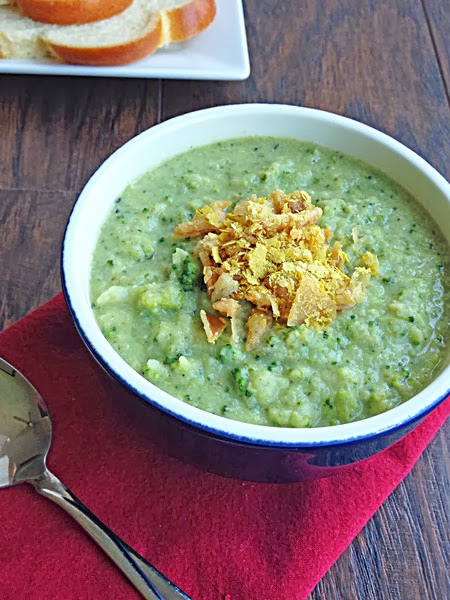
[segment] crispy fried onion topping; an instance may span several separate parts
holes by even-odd
[[[306,191],[296,191],[288,195],[277,189],[266,198],[253,196],[237,203],[232,211],[225,211],[233,204],[228,201],[215,201],[198,210],[192,220],[178,225],[173,232],[175,238],[202,237],[195,247],[194,254],[202,262],[204,280],[213,308],[223,316],[208,315],[203,310],[200,316],[209,342],[214,343],[226,327],[227,318],[231,321],[232,341],[236,342],[239,338],[238,316],[241,311],[240,301],[247,301],[253,306],[246,324],[246,351],[255,348],[266,336],[274,322],[290,327],[303,324],[321,329],[331,324],[338,311],[362,301],[371,276],[378,274],[378,258],[368,251],[360,257],[364,266],[357,267],[350,276],[343,271],[348,258],[337,240],[331,247],[329,241],[333,235],[330,230],[316,224],[322,214],[321,208],[314,205]]]

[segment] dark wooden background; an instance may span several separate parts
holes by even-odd
[[[320,108],[352,117],[390,134],[419,153],[448,178],[450,151],[450,46],[450,0],[244,0],[252,70],[251,77],[245,82],[171,81],[0,75],[0,329],[13,322],[60,291],[59,250],[66,219],[77,194],[97,166],[115,149],[136,134],[158,122],[185,112],[214,105],[245,102],[279,102]],[[413,470],[318,585],[310,600],[405,600],[450,599],[450,468],[449,438],[450,426],[447,422]]]

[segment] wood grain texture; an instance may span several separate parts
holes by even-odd
[[[430,2],[427,0],[421,0],[427,18],[427,22],[435,48],[439,66],[445,83],[448,98],[450,98],[450,8],[448,0],[434,0]]]
[[[0,190],[0,239],[1,243],[0,264],[0,330],[12,323],[49,299],[60,290],[59,248],[66,221],[77,195],[72,192],[48,192],[5,190]]]
[[[296,104],[325,109],[352,117],[387,132],[417,151],[446,176],[450,176],[449,36],[450,12],[447,0],[304,0],[300,3],[265,0],[244,0],[252,70],[251,78],[243,82],[177,81],[149,81],[113,79],[0,76],[0,328],[23,316],[60,290],[59,271],[60,243],[68,214],[77,194],[95,168],[117,147],[154,123],[185,112],[213,105],[246,102],[275,102]],[[394,492],[312,592],[310,600],[442,600],[450,598],[450,425],[448,421],[403,483]]]
[[[2,144],[2,159],[0,163],[0,188],[7,189],[80,190],[94,170],[117,148],[138,133],[156,123],[160,115],[160,91],[158,83],[152,81],[73,78],[0,76],[0,93]]]
[[[248,16],[248,35],[253,77],[243,83],[225,83],[213,85],[209,82],[164,82],[164,101],[163,118],[208,106],[238,102],[278,102],[324,109],[354,118],[390,134],[426,158],[440,171],[448,174],[447,156],[450,152],[450,128],[447,99],[433,44],[421,4],[413,0],[404,0],[400,3],[393,0],[302,0],[301,11],[297,2],[280,2],[275,4],[270,0],[246,0],[245,5]]]

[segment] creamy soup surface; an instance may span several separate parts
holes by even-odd
[[[269,426],[308,427],[342,424],[378,414],[401,404],[426,386],[445,360],[449,329],[449,250],[438,227],[403,189],[372,168],[340,153],[297,140],[262,137],[249,137],[216,143],[188,151],[156,167],[124,191],[103,226],[93,258],[91,277],[91,296],[96,318],[105,337],[126,362],[155,385],[193,406],[232,419]],[[333,241],[339,240],[349,260],[345,267],[350,272],[361,264],[361,255],[371,253],[379,258],[379,273],[369,281],[363,301],[339,312],[333,322],[324,329],[302,325],[290,327],[275,322],[265,339],[249,352],[245,347],[245,335],[236,343],[228,326],[214,343],[207,342],[199,311],[214,312],[202,278],[202,264],[193,254],[198,239],[176,239],[173,234],[174,227],[193,218],[195,211],[216,200],[239,201],[253,196],[266,196],[275,190],[305,190],[323,211],[319,224],[333,232]],[[251,312],[243,301],[242,316]]]

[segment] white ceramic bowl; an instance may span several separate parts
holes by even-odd
[[[441,175],[419,156],[387,135],[348,118],[317,110],[285,105],[247,104],[212,108],[180,116],[153,127],[132,139],[108,158],[91,178],[78,198],[69,219],[63,243],[62,263],[63,285],[68,305],[81,336],[98,361],[118,380],[149,404],[203,435],[246,446],[308,451],[309,455],[332,448],[336,460],[323,459],[322,463],[332,466],[351,463],[353,459],[344,456],[346,448],[359,448],[355,460],[372,454],[401,437],[448,394],[450,386],[449,358],[429,386],[407,402],[383,414],[352,423],[335,426],[307,429],[284,428],[261,426],[234,421],[202,411],[173,397],[156,387],[132,369],[115,351],[103,336],[94,318],[89,295],[89,282],[91,258],[102,224],[112,208],[114,202],[128,184],[161,162],[193,147],[232,137],[259,135],[290,137],[313,142],[358,158],[382,171],[400,184],[417,198],[440,227],[450,246],[450,185]],[[343,454],[339,460],[339,446]]]

